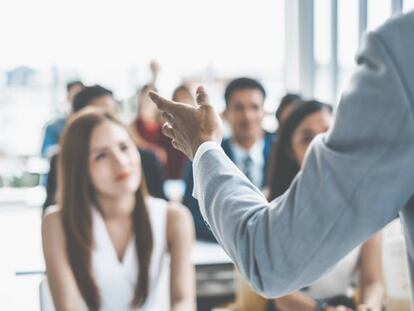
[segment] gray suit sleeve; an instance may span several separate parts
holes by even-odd
[[[258,190],[245,178],[219,148],[211,148],[202,154],[194,165],[195,194],[198,198],[202,213],[218,241],[233,260],[243,275],[256,290],[266,297],[277,297],[305,286],[316,280],[351,250],[396,217],[414,192],[414,121],[412,99],[399,66],[393,54],[393,47],[388,46],[380,33],[372,33],[367,35],[357,58],[358,66],[347,90],[343,95],[336,114],[335,124],[328,134],[316,137],[308,151],[302,172],[298,174],[287,192],[269,203]],[[410,49],[406,55],[414,55],[414,49],[413,44],[407,45]],[[412,32],[406,38],[411,41]]]

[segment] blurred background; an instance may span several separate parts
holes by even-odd
[[[100,84],[114,91],[115,98],[120,102],[121,115],[125,122],[130,122],[136,114],[137,91],[151,79],[150,62],[158,65],[157,89],[163,96],[170,97],[176,86],[183,83],[193,88],[202,83],[211,95],[211,101],[220,112],[224,109],[223,89],[231,79],[241,76],[253,77],[262,83],[268,94],[265,104],[266,116],[262,126],[270,132],[278,128],[274,115],[281,97],[288,92],[298,93],[307,98],[314,98],[336,106],[341,92],[347,84],[355,64],[354,57],[363,34],[381,24],[391,16],[414,8],[414,0],[228,0],[224,1],[172,0],[131,1],[119,0],[74,0],[70,1],[42,0],[35,1],[1,0],[0,5],[0,246],[2,250],[0,257],[0,298],[1,310],[40,310],[39,285],[44,276],[44,266],[40,239],[41,206],[45,199],[45,177],[49,169],[49,160],[40,154],[45,127],[51,120],[67,115],[70,106],[66,99],[66,85],[68,81],[81,80],[85,85]],[[166,184],[166,194],[178,199],[182,194],[182,183],[173,181]],[[407,296],[408,287],[398,292],[404,300]],[[217,258],[226,258],[225,254],[218,253]],[[227,258],[219,263],[228,264]]]

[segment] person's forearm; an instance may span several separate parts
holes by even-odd
[[[371,284],[363,286],[361,292],[362,297],[361,302],[364,305],[366,305],[374,309],[373,310],[373,311],[377,311],[381,310],[383,303],[384,290],[383,286],[381,282],[376,282]]]
[[[171,311],[192,311],[196,310],[195,302],[194,299],[190,298],[186,298],[188,299],[180,299],[175,301],[171,303]]]
[[[318,303],[313,299],[308,297],[300,293],[294,293],[289,295],[279,298],[272,300],[273,304],[275,304],[277,308],[282,310],[285,311],[313,311]]]
[[[317,279],[350,251],[392,220],[411,198],[414,171],[406,169],[414,155],[412,140],[414,132],[413,114],[409,94],[400,76],[389,48],[383,35],[388,34],[384,31],[380,34],[368,34],[358,57],[359,68],[353,79],[353,87],[343,96],[338,107],[335,124],[331,131],[314,139],[307,153],[302,171],[298,174],[285,194],[269,203],[265,198],[234,165],[219,147],[206,149],[201,145],[199,150],[208,150],[204,153],[197,151],[193,163],[195,196],[198,200],[203,217],[207,220],[214,235],[255,290],[264,296],[273,298],[287,294],[311,283]],[[379,125],[388,129],[378,131]],[[397,95],[399,100],[392,99]],[[396,120],[391,123],[385,120]]]

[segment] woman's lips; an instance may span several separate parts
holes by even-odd
[[[128,171],[123,171],[125,172],[121,172],[116,178],[116,181],[122,181],[129,178],[130,174]]]

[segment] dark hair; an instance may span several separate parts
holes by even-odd
[[[249,78],[245,77],[241,77],[233,80],[227,85],[224,96],[225,98],[226,107],[228,107],[230,99],[234,92],[241,90],[249,89],[258,90],[262,93],[263,97],[264,100],[266,96],[266,92],[263,86],[256,80]]]
[[[93,86],[86,87],[77,94],[74,99],[73,104],[73,112],[77,112],[90,104],[90,102],[99,97],[108,96],[113,96],[113,92],[99,85],[95,85]]]
[[[292,138],[293,134],[296,129],[306,117],[319,111],[326,110],[332,113],[332,107],[328,105],[315,100],[310,100],[302,103],[294,110],[282,127],[276,142],[273,145],[270,162],[270,167],[268,179],[268,184],[270,189],[269,200],[271,200],[285,192],[289,187],[294,178],[300,169],[299,164],[292,158]]]
[[[301,103],[302,99],[300,95],[298,94],[289,93],[282,97],[282,98],[276,111],[275,116],[276,118],[279,122],[280,124],[280,117],[284,110],[289,106],[293,104],[297,104]]]
[[[61,150],[58,161],[59,193],[58,200],[61,211],[61,218],[65,235],[68,260],[80,292],[89,310],[99,310],[101,303],[101,297],[92,272],[93,231],[92,212],[93,204],[99,211],[99,205],[96,201],[95,191],[88,171],[89,146],[93,129],[105,122],[112,122],[127,129],[114,114],[95,107],[89,107],[72,116],[69,120],[62,137]],[[147,194],[145,181],[143,178],[135,196],[135,205],[132,217],[138,268],[138,272],[134,294],[131,305],[135,307],[142,306],[145,302],[149,292],[149,270],[153,246],[153,239],[152,230],[146,203]]]
[[[73,80],[75,81],[71,81],[66,84],[66,89],[68,93],[73,87],[78,86],[84,87],[84,84],[79,80]]]

